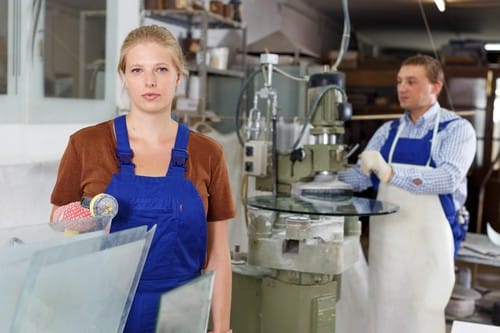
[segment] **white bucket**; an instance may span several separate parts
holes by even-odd
[[[213,48],[209,50],[209,66],[216,69],[222,70],[226,70],[228,66],[229,47],[217,47],[217,48]]]

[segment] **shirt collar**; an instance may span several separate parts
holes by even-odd
[[[418,127],[430,122],[434,122],[438,113],[441,108],[439,102],[435,102],[418,120],[416,124],[414,126]],[[405,110],[404,116],[403,118],[407,125],[410,124],[414,125],[410,118],[408,110]]]

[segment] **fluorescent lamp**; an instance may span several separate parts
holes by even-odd
[[[487,43],[484,45],[484,49],[487,51],[500,51],[500,43]]]
[[[434,2],[440,12],[444,12],[445,10],[445,0],[434,0]]]

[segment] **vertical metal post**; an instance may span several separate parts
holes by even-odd
[[[207,107],[207,81],[208,77],[207,72],[207,62],[208,56],[207,52],[208,30],[208,14],[206,11],[202,11],[201,18],[202,16],[201,25],[202,30],[200,36],[201,52],[203,52],[203,56],[201,58],[201,63],[199,64],[200,82],[200,98],[198,108],[199,115],[203,121],[205,117],[205,110]]]
[[[83,99],[84,95],[84,88],[85,82],[84,78],[85,74],[85,61],[86,43],[85,39],[86,23],[86,12],[82,11],[79,18],[79,53],[78,66],[79,70],[78,79],[78,97]]]

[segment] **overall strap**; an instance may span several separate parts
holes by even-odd
[[[187,145],[190,131],[185,125],[179,123],[174,147],[172,150],[171,159],[169,167],[168,174],[171,175],[184,176],[186,168],[187,159],[188,159]]]
[[[386,160],[387,161],[389,160],[389,156],[391,152],[392,144],[393,143],[399,128],[401,122],[400,119],[396,119],[391,122],[388,136],[380,150],[380,151],[382,155]]]
[[[125,114],[114,119],[115,135],[116,135],[117,145],[116,153],[119,161],[120,167],[120,173],[134,174],[134,170],[135,166],[131,161],[133,156],[133,153],[130,147],[127,130]]]
[[[439,111],[436,117],[436,118],[432,132],[431,143],[431,148],[429,152],[429,156],[427,160],[426,166],[429,166],[431,162],[433,148],[435,147],[437,134],[439,127],[441,115],[441,112]],[[389,151],[389,155],[387,161],[390,165],[392,162],[392,160],[395,149],[398,141],[403,130],[405,126],[405,122],[400,122],[399,126],[397,130],[396,134]]]

